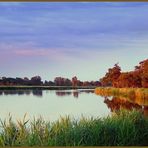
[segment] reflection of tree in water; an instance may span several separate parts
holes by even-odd
[[[61,97],[62,96],[68,96],[73,95],[74,98],[78,98],[79,96],[79,94],[84,93],[94,93],[94,90],[77,90],[73,91],[56,91],[56,95]]]
[[[68,96],[72,94],[72,92],[60,91],[56,91],[56,95],[59,96]]]
[[[3,91],[1,89],[0,91],[0,95],[3,95]]]
[[[1,90],[2,93],[0,94],[9,95],[25,95],[23,94],[30,95],[31,94],[31,90]]]
[[[73,95],[75,98],[78,98],[79,94],[76,90],[75,92],[74,90]]]
[[[148,106],[144,106],[136,104],[137,103],[132,103],[127,100],[123,98],[116,97],[112,97],[110,100],[108,97],[105,97],[104,103],[106,103],[108,107],[109,109],[110,107],[111,112],[115,112],[121,109],[122,107],[122,109],[131,110],[135,109],[140,110],[144,113],[144,115],[148,116]]]
[[[36,96],[42,97],[43,93],[42,95],[42,90],[34,90],[33,89],[32,94]]]
[[[70,92],[62,91],[56,91],[56,95],[61,97],[64,96],[68,96],[72,95],[76,98],[78,98],[79,92],[77,91]]]
[[[94,90],[80,90],[81,93],[94,93]]]
[[[36,96],[42,96],[42,90],[24,90],[20,89],[22,90],[0,90],[0,95],[4,95],[2,94],[7,95],[28,95],[32,94]]]
[[[4,95],[2,94],[7,95],[28,95],[33,94],[33,95],[41,97],[43,94],[43,90],[37,89],[29,90],[31,89],[23,89],[17,90],[13,89],[15,90],[0,90],[0,95]],[[76,90],[72,91],[56,91],[56,95],[61,97],[62,96],[68,96],[73,95],[73,97],[78,98],[79,96],[79,94],[84,93],[94,93],[94,90]]]
[[[62,91],[56,91],[56,95],[61,97],[64,96],[71,96],[72,95],[76,98],[80,97],[79,96],[79,92],[77,91],[70,92]]]
[[[143,112],[144,116],[148,117],[148,106],[144,106],[143,108]]]

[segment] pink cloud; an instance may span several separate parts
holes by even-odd
[[[13,51],[15,52],[15,54],[22,56],[46,56],[50,54],[49,51],[41,49],[34,50],[30,50],[27,49],[23,50],[17,50]]]
[[[56,49],[17,49],[13,51],[14,54],[18,56],[27,56],[25,57],[29,56],[40,57],[44,57],[51,60],[56,61],[67,61],[68,59],[68,62],[71,58],[67,53],[67,52],[61,49],[62,50]]]

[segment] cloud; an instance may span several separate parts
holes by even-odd
[[[37,50],[17,50],[13,51],[16,52],[14,53],[20,56],[46,56],[50,53],[46,50],[42,50],[41,49]]]
[[[71,51],[63,49],[53,49],[47,48],[49,49],[32,48],[34,49],[21,49],[13,50],[11,54],[13,54],[17,56],[20,56],[25,58],[26,57],[31,57],[39,60],[43,58],[48,60],[50,61],[57,62],[61,62],[65,63],[64,62],[72,60],[77,58],[80,56],[74,57],[76,56],[74,51],[69,52]]]
[[[7,7],[18,6],[22,5],[22,3],[20,2],[1,2],[0,5],[1,6]]]
[[[81,47],[86,48],[98,44],[98,47],[101,41],[102,34],[104,34],[104,42],[107,41],[110,35],[114,35],[114,39],[119,38],[126,36],[131,37],[129,38],[138,37],[142,35],[147,34],[148,30],[147,28],[148,22],[144,19],[148,15],[147,6],[145,3],[140,3],[140,7],[136,8],[125,7],[129,5],[131,6],[133,3],[130,4],[121,2],[117,3],[108,3],[104,2],[104,3],[70,3],[22,3],[23,8],[21,11],[20,7],[16,7],[16,9],[10,13],[6,10],[3,12],[1,9],[0,12],[2,13],[0,22],[1,26],[0,33],[1,40],[4,42],[14,42],[18,43],[26,41],[30,41],[34,42],[40,46],[40,48],[72,48],[73,46],[77,48]],[[56,7],[67,8],[69,9],[51,9],[50,8],[58,8]],[[112,7],[115,5],[120,5],[120,8]],[[71,9],[77,6],[77,9]],[[48,8],[50,9],[44,9],[44,7]],[[145,8],[140,8],[143,6]],[[123,10],[126,9],[126,11]]]
[[[148,21],[146,20],[148,13],[148,4],[144,3],[125,3],[121,2],[117,3],[115,2],[111,3],[103,2],[88,2],[84,3],[79,2],[69,3],[65,2],[59,3],[46,3],[38,2],[40,3],[28,2],[14,3],[8,2],[10,3],[0,3],[0,36],[1,40],[0,43],[0,63],[2,69],[7,69],[11,72],[12,67],[13,65],[15,68],[14,73],[22,67],[21,71],[27,65],[25,70],[26,74],[28,65],[33,73],[36,66],[36,72],[42,73],[45,77],[47,68],[52,67],[51,75],[56,73],[67,72],[67,73],[75,71],[80,74],[83,78],[87,71],[92,71],[91,77],[89,74],[87,76],[91,78],[98,73],[102,73],[111,65],[118,61],[122,61],[128,68],[129,63],[135,64],[139,59],[141,60],[147,53],[148,25]],[[17,69],[14,65],[19,65]],[[45,71],[40,70],[44,67]],[[132,62],[130,62],[132,56],[133,57]],[[97,71],[100,66],[99,72]],[[93,72],[95,68],[95,72]]]

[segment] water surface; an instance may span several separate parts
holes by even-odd
[[[123,108],[129,110],[135,109],[140,110],[146,115],[148,115],[148,101],[144,100],[132,100],[124,98],[114,97],[102,97],[98,95],[96,95],[92,89],[88,90],[80,89],[76,89],[78,90],[0,90],[0,118],[3,119],[8,117],[8,116],[10,112],[14,119],[22,119],[25,113],[27,113],[27,118],[32,119],[34,117],[38,118],[37,117],[41,116],[46,120],[54,121],[58,119],[60,116],[64,116],[69,115],[77,119],[83,115],[85,117],[105,117],[109,115],[113,112],[117,111],[121,108]]]
[[[95,117],[102,117],[106,116],[111,113],[110,112],[110,111],[105,103],[103,98],[94,94],[94,90],[84,90],[80,89],[82,90],[6,90],[0,91],[0,110],[1,108],[0,116],[2,119],[7,117],[10,112],[13,117],[18,119],[18,118],[22,119],[25,113],[27,113],[27,117],[30,118],[37,117],[41,116],[47,120],[51,120],[52,121],[56,120],[61,116],[63,116],[70,115],[71,117],[78,118],[83,115],[83,116],[88,117],[92,116]]]

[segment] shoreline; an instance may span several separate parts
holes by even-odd
[[[75,86],[77,87],[69,86],[22,86],[16,85],[18,86],[0,86],[0,90],[15,90],[26,89],[30,89],[45,90],[64,90],[79,89],[94,89],[98,86]]]
[[[125,97],[133,99],[148,99],[148,88],[122,88],[106,87],[107,88],[103,87],[96,87],[94,93],[95,91],[95,94],[103,96],[118,96]]]

